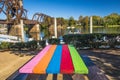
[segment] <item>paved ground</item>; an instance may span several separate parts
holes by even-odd
[[[20,53],[17,52],[15,53],[7,51],[8,52],[0,52],[0,80],[4,80],[15,71],[30,59],[32,56],[28,56],[18,55]]]
[[[120,80],[120,49],[118,50],[82,50],[78,51],[81,53],[79,54],[87,55],[93,60],[96,65],[97,63],[97,65],[110,79],[111,80]]]
[[[110,79],[111,80],[120,80],[120,50],[80,50],[80,54],[87,55],[94,61],[97,65]],[[4,80],[14,72],[20,67],[24,64],[30,59],[34,56],[29,54],[31,53],[31,52],[22,52],[20,55],[20,52],[11,52],[8,51],[4,52],[0,52],[0,80]],[[68,80],[70,77],[70,76],[63,75],[62,77],[62,75],[58,75],[59,79],[57,80],[62,80],[59,78],[63,77],[62,78],[65,76],[64,80],[67,77]],[[52,80],[50,79],[52,75],[50,75],[46,78],[50,78],[47,80]],[[22,55],[24,54],[28,54],[29,55]],[[74,76],[75,75],[71,76],[74,77]],[[32,52],[32,54],[33,53],[35,52]]]

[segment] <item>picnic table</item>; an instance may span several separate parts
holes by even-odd
[[[76,48],[70,45],[48,45],[48,46],[44,48],[41,52],[25,65],[18,71],[21,73],[27,73],[42,74],[49,73],[56,74],[61,73],[66,74],[75,73],[84,74],[88,74],[88,70],[86,66],[81,58],[78,53],[76,49],[74,49]]]
[[[82,76],[81,75],[86,77],[87,74],[88,78],[86,78],[82,79],[83,80],[108,80],[103,73],[101,76],[101,74],[99,75],[95,73],[92,73],[92,70],[97,70],[94,72],[99,72],[100,74],[100,70],[94,66],[95,64],[87,57],[79,55],[79,54],[75,47],[71,45],[67,45],[63,44],[65,45],[49,45],[47,46],[41,51],[33,58],[23,66],[17,71],[13,74],[15,75],[11,75],[7,80],[32,80],[36,79],[34,80],[39,80],[41,74],[42,75],[49,74],[70,75],[70,76],[74,74],[78,75]],[[98,76],[95,78],[91,78],[91,76],[93,77]],[[81,79],[76,79],[78,78],[74,79],[75,80],[81,80]],[[92,74],[94,75],[89,75],[89,73]],[[73,79],[66,79],[68,80],[72,80]],[[97,77],[102,77],[104,78],[99,78]],[[46,79],[41,79],[44,80]],[[92,66],[94,67],[91,67]],[[32,78],[34,79],[31,79]]]

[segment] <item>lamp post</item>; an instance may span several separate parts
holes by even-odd
[[[57,21],[55,17],[54,19],[54,33],[56,39],[57,37]]]
[[[93,26],[92,21],[92,15],[90,18],[90,33],[93,33],[93,28],[92,30]]]

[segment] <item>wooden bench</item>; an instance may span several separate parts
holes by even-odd
[[[94,64],[90,58],[84,55],[82,56],[81,56],[89,70],[89,74],[85,75],[73,74],[69,75],[71,74],[66,75],[68,74],[62,74],[64,75],[60,74],[56,75],[57,74],[52,75],[54,74],[46,74],[42,75],[30,74],[23,74],[18,72],[18,70],[6,79],[7,80],[109,80],[105,75],[102,71],[101,73],[101,70]]]

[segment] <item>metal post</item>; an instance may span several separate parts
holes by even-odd
[[[23,25],[24,27],[23,22],[23,20],[21,20],[20,23],[21,31],[21,35],[22,33],[21,38],[22,42],[24,42],[24,30]]]
[[[55,38],[57,38],[57,21],[55,17],[54,19],[54,30]]]
[[[92,15],[90,18],[90,33],[93,33],[93,28],[92,19]]]

